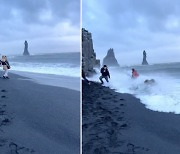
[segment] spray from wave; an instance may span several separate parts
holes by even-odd
[[[116,89],[117,92],[124,93],[129,93],[134,95],[141,100],[141,101],[147,108],[155,111],[164,112],[172,112],[178,114],[180,114],[180,81],[179,75],[177,71],[177,65],[175,69],[175,67],[169,67],[168,68],[169,64],[165,64],[168,66],[160,65],[146,66],[147,67],[139,66],[137,67],[139,71],[140,75],[137,79],[132,79],[131,76],[131,68],[125,67],[127,68],[110,68],[111,78],[109,83],[105,83],[105,86],[107,86],[113,89]],[[148,79],[154,79],[156,84],[148,85],[143,82]],[[96,75],[92,77],[91,80],[95,81],[99,80],[100,72]],[[96,71],[99,72],[99,70]],[[179,66],[180,68],[180,63]]]

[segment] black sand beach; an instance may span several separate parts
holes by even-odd
[[[32,153],[36,154],[79,154],[80,141],[80,127],[79,129],[80,121],[80,108],[79,104],[80,100],[80,93],[81,92],[64,88],[42,85],[34,83],[27,78],[12,74],[10,74],[10,79],[4,79],[0,78],[0,154],[28,154]]]
[[[83,145],[82,143],[83,150],[83,154],[180,154],[180,115],[176,115],[172,113],[166,113],[156,112],[146,109],[144,105],[140,101],[140,100],[129,94],[123,94],[117,93],[113,90],[102,86],[98,83],[93,82],[89,85],[83,82],[83,116],[82,120],[83,128]]]

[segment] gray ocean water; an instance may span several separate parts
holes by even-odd
[[[173,77],[178,79],[179,78],[180,80],[180,62],[175,62],[177,63],[168,63],[156,64],[144,66],[141,65],[137,66],[131,66],[134,67],[138,70],[140,74],[150,74],[148,73],[159,74],[157,75],[162,74],[166,74]],[[127,67],[130,68],[132,67]]]
[[[80,53],[76,52],[72,53],[60,53],[44,54],[40,54],[28,56],[17,55],[13,56],[9,56],[8,59],[11,65],[11,69],[16,71],[29,72],[46,74],[63,75],[77,77],[79,77],[80,71]]]

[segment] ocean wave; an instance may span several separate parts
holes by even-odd
[[[79,77],[80,75],[80,67],[76,65],[72,64],[64,63],[54,63],[49,64],[43,63],[25,63],[15,62],[11,62],[11,69],[16,71],[29,72],[36,73],[47,74],[62,75],[75,77]]]
[[[137,79],[132,79],[131,76],[131,69],[109,69],[111,74],[111,78],[109,83],[105,83],[105,86],[107,86],[113,89],[116,89],[117,92],[124,93],[129,93],[134,95],[141,100],[141,101],[147,108],[155,111],[164,112],[170,112],[178,114],[180,114],[180,79],[178,75],[176,74],[170,73],[169,69],[168,68],[166,73],[164,70],[164,66],[162,67],[163,71],[155,72],[153,71],[157,68],[151,69],[147,69],[148,71],[145,71],[145,73],[142,71]],[[143,82],[147,79],[153,79],[157,82],[156,83],[152,85],[147,85]],[[99,81],[100,72],[96,75],[89,79],[95,81]],[[141,67],[141,69],[146,69],[146,68],[145,67]],[[96,71],[99,72],[99,70]]]
[[[11,67],[12,70],[26,72],[38,73],[45,74],[63,75],[67,76],[78,77],[80,76],[80,53],[76,52],[71,52],[73,53],[54,53],[42,54],[26,56],[18,55],[12,56],[8,56],[8,59],[10,63]]]

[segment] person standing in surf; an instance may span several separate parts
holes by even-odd
[[[132,69],[132,78],[137,78],[139,75],[137,71],[133,68]]]
[[[5,72],[5,74],[3,76],[4,79],[9,79],[8,74],[8,69],[10,69],[10,66],[6,56],[2,56],[1,65],[2,63],[3,69]]]
[[[106,65],[104,65],[101,69],[101,76],[99,78],[102,84],[104,83],[102,79],[105,78],[106,81],[109,82],[108,77],[110,80],[110,74],[108,69]]]

